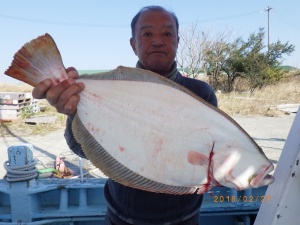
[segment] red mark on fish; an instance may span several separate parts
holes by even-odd
[[[98,100],[102,100],[103,99],[102,96],[99,95],[95,93],[91,93],[93,97],[94,97]]]
[[[207,166],[208,170],[207,171],[207,183],[200,186],[198,190],[198,194],[201,194],[208,191],[214,186],[220,186],[220,184],[214,179],[213,174],[213,161],[214,151],[213,153],[215,142],[213,142],[212,148],[210,153],[208,157],[201,153],[194,151],[189,151],[187,157],[188,162],[192,164],[192,165]]]
[[[60,78],[59,80],[58,78],[54,80],[55,84],[56,85],[60,83]]]
[[[213,174],[213,161],[214,151],[213,153],[215,142],[213,142],[213,144],[209,157],[209,162],[207,176],[207,183],[203,185],[199,188],[198,193],[200,192],[203,193],[202,191],[206,192],[212,188],[214,186],[220,186],[220,184],[214,179]]]
[[[125,150],[125,148],[121,146],[119,146],[119,148],[120,152],[124,152]]]
[[[88,122],[87,129],[88,131],[92,133],[99,133],[100,129],[99,128],[95,128],[93,124],[89,123]]]

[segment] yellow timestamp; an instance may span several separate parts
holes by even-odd
[[[239,195],[241,196],[231,196],[229,195],[225,196],[219,195],[217,196],[213,196],[213,202],[217,203],[222,202],[241,202],[248,203],[255,202],[259,202],[263,203],[264,202],[268,202],[271,200],[271,196],[270,195],[252,196],[248,195],[250,196],[244,195],[246,196]]]

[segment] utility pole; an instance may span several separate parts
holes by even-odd
[[[270,10],[273,8],[269,6],[268,7],[268,8],[263,11],[268,11],[268,51],[269,51],[270,37]]]

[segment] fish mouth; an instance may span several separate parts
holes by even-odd
[[[274,168],[273,164],[268,165],[270,166],[261,169],[258,174],[251,179],[250,180],[250,185],[252,188],[256,188],[262,186],[268,185],[274,182],[274,177],[272,175],[268,174],[274,170]]]

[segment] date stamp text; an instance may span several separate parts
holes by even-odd
[[[264,202],[268,202],[271,200],[271,196],[270,195],[252,196],[251,195],[247,196],[248,195],[242,196],[243,195],[237,196],[233,196],[227,195],[225,196],[221,195],[215,196],[213,196],[213,202],[217,203],[221,202],[241,202],[248,203],[255,202],[259,202],[263,203]]]

